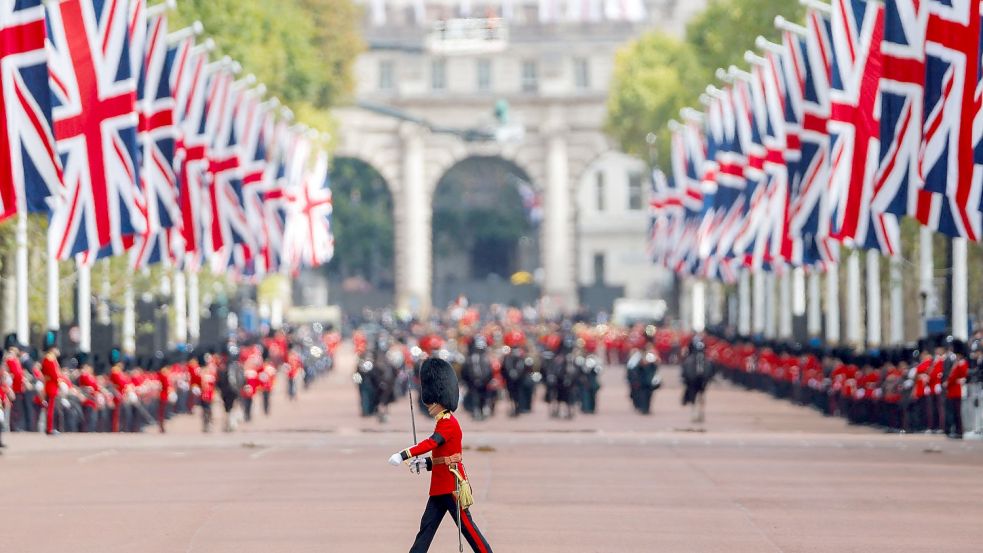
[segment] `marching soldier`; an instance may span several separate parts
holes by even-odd
[[[691,420],[695,423],[703,423],[705,415],[705,391],[711,377],[710,367],[705,356],[705,346],[702,340],[696,337],[691,344],[689,352],[682,364],[682,376],[685,387],[682,403],[684,405],[692,405],[692,413]]]
[[[55,413],[61,381],[63,377],[58,359],[60,354],[57,344],[57,333],[49,330],[45,335],[43,346],[44,354],[41,364],[41,369],[44,380],[44,387],[46,403],[46,433],[51,436],[60,434],[55,428]]]
[[[440,358],[430,358],[423,362],[420,370],[422,402],[427,405],[428,413],[436,419],[436,426],[433,434],[418,444],[392,455],[389,460],[390,465],[397,466],[409,461],[412,470],[419,472],[425,470],[432,472],[429,499],[421,520],[420,529],[409,553],[424,553],[428,551],[437,530],[446,513],[450,513],[475,553],[491,553],[492,549],[474,522],[470,511],[471,501],[470,484],[461,457],[463,436],[459,422],[453,414],[458,405],[459,391],[457,377],[451,365]],[[433,452],[430,458],[424,458],[420,456]]]

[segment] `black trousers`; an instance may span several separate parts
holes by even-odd
[[[962,398],[945,399],[945,423],[944,432],[951,436],[957,436],[961,439],[964,431],[962,417]]]
[[[453,494],[430,496],[421,520],[420,530],[409,553],[426,553],[429,549],[436,532],[446,513],[451,513],[455,525],[457,524],[458,510]],[[464,517],[461,521],[461,532],[475,553],[493,553],[491,548],[473,521],[469,510],[463,510]]]

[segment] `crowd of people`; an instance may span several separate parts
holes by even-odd
[[[203,432],[213,429],[215,408],[224,411],[223,431],[233,431],[241,421],[250,422],[257,401],[265,415],[270,415],[273,392],[281,381],[290,400],[296,399],[298,390],[331,368],[335,350],[341,340],[339,332],[315,325],[297,329],[273,331],[262,337],[240,334],[221,344],[156,353],[141,357],[126,356],[118,347],[102,355],[80,354],[64,357],[58,347],[58,335],[53,332],[46,333],[40,354],[18,343],[15,335],[6,336],[0,371],[0,428],[18,432],[45,432],[51,436],[66,432],[140,432],[152,426],[165,433],[167,420],[176,415],[199,413]]]
[[[977,336],[968,344],[949,336],[938,336],[921,340],[917,346],[859,352],[846,348],[823,348],[723,336],[706,336],[707,356],[714,370],[740,386],[769,393],[778,398],[813,407],[826,415],[845,417],[850,423],[876,426],[889,431],[943,433],[953,438],[962,438],[966,430],[963,399],[971,386],[978,389],[983,379],[983,336]],[[967,411],[973,411],[974,405],[967,405]],[[977,395],[972,402],[981,401]]]

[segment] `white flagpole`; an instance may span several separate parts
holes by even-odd
[[[819,337],[822,331],[821,296],[821,290],[820,275],[818,271],[812,270],[808,276],[808,292],[807,315],[807,330],[810,337]]]
[[[740,274],[738,288],[738,304],[738,330],[739,334],[746,337],[751,335],[751,274],[749,269],[743,269]]]
[[[847,275],[846,306],[847,310],[846,331],[846,340],[849,345],[856,347],[863,345],[863,335],[861,327],[861,301],[860,294],[861,280],[859,260],[859,252],[851,251],[847,259]]]
[[[826,342],[831,345],[839,343],[841,338],[840,333],[840,328],[841,322],[840,318],[839,291],[839,271],[838,264],[830,263],[827,269],[826,278],[827,293],[826,296]]]
[[[135,296],[131,276],[127,276],[124,292],[124,306],[122,330],[122,348],[125,353],[131,355],[135,353],[136,345]]]
[[[692,330],[695,332],[704,332],[706,325],[706,284],[701,280],[695,280],[691,286],[692,296]]]
[[[904,311],[903,274],[902,258],[898,256],[890,258],[890,304],[891,308],[890,335],[890,341],[892,345],[899,345],[904,343]]]
[[[56,257],[54,247],[49,243],[48,247],[46,268],[47,276],[46,303],[46,328],[49,330],[58,330],[60,326],[60,279],[59,262]]]
[[[880,255],[877,250],[868,250],[866,254],[867,294],[867,347],[876,348],[881,345],[882,332],[881,317]]]
[[[78,303],[79,351],[87,353],[91,351],[91,269],[88,263],[83,262],[81,257],[76,258],[78,274]]]
[[[175,269],[174,273],[173,300],[175,321],[174,338],[175,343],[180,344],[184,344],[188,342],[188,317],[186,280],[184,271]]]
[[[920,331],[923,335],[927,335],[927,320],[933,313],[935,303],[933,275],[934,277],[933,242],[932,230],[922,225],[919,232],[919,285],[922,302],[921,327]]]
[[[765,295],[766,285],[764,271],[758,270],[753,275],[753,285],[754,289],[753,298],[752,331],[753,335],[760,335],[764,334],[766,327],[765,314],[766,316],[766,302]]]
[[[765,279],[765,334],[767,338],[772,339],[777,338],[778,329],[776,313],[776,276],[774,271],[768,271],[764,273]]]
[[[199,284],[197,271],[188,269],[188,329],[189,341],[193,344],[197,344],[200,336],[200,314],[201,310],[199,302]]]
[[[968,340],[969,335],[968,320],[968,278],[967,261],[968,255],[966,238],[953,238],[952,247],[952,334],[954,338],[964,341]]]
[[[793,333],[792,322],[793,309],[792,292],[792,271],[790,267],[785,266],[779,280],[779,301],[776,307],[778,312],[779,322],[779,337],[783,339],[790,339]]]
[[[29,315],[28,257],[27,246],[27,214],[23,211],[19,211],[15,236],[16,246],[16,304],[15,311],[16,331],[18,342],[25,344],[29,343],[30,338]]]

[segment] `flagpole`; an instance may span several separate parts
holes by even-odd
[[[952,334],[954,338],[964,341],[968,340],[969,335],[968,320],[968,277],[967,262],[968,252],[967,239],[960,237],[952,238]]]
[[[704,332],[706,325],[706,286],[704,281],[700,280],[695,280],[692,284],[691,288],[692,296],[692,330],[695,332]]]
[[[779,300],[776,306],[778,312],[779,322],[779,337],[783,339],[790,339],[793,333],[792,324],[793,305],[792,296],[792,280],[791,282],[792,272],[790,266],[785,266],[782,273],[779,278]]]
[[[903,281],[903,261],[900,254],[891,258],[889,262],[890,272],[890,305],[891,309],[890,334],[890,341],[892,345],[900,345],[904,343],[904,304]]]
[[[921,226],[919,233],[919,279],[920,293],[922,300],[921,327],[920,331],[923,336],[928,334],[928,319],[932,313],[935,300],[933,288],[934,264],[934,248],[932,230],[927,227]]]
[[[199,285],[198,274],[196,270],[187,269],[188,277],[188,332],[189,342],[193,344],[197,344],[200,336],[200,314],[201,310],[199,302]]]
[[[751,335],[751,276],[750,269],[744,268],[740,274],[738,286],[738,331],[740,335],[746,337]]]
[[[839,266],[835,263],[830,263],[827,268],[826,277],[826,310],[827,314],[826,321],[826,340],[828,345],[834,345],[839,343],[841,339],[840,332],[841,319],[840,315],[839,278]]]
[[[131,355],[135,354],[136,345],[135,343],[136,335],[135,295],[132,280],[132,274],[128,274],[126,278],[124,293],[124,305],[122,329],[122,348],[125,353]]]
[[[821,296],[821,289],[820,276],[819,272],[815,270],[810,270],[808,277],[808,293],[807,316],[807,329],[808,335],[812,338],[816,338],[820,336],[822,331]]]
[[[860,296],[861,280],[858,251],[851,251],[848,256],[847,261],[846,319],[846,342],[853,347],[861,347],[863,343],[863,335],[861,327],[861,300]]]
[[[765,305],[765,336],[770,339],[775,339],[778,333],[776,313],[776,276],[773,270],[764,272],[765,292],[764,307]]]
[[[60,277],[59,262],[55,253],[54,246],[49,242],[47,249],[47,257],[46,270],[47,274],[46,305],[46,328],[49,330],[58,330],[60,326]]]
[[[15,234],[16,248],[16,304],[15,311],[16,331],[18,342],[22,344],[28,344],[30,339],[29,316],[29,295],[27,237],[27,215],[22,209],[18,215]]]
[[[766,323],[765,319],[766,309],[765,288],[766,290],[765,276],[763,271],[759,270],[754,272],[753,277],[753,298],[752,333],[757,336],[764,334],[766,327]]]
[[[876,348],[880,346],[882,337],[881,312],[880,259],[880,253],[875,250],[867,250],[866,255],[866,267],[867,285],[866,289],[867,299],[867,344],[869,348]]]
[[[174,282],[172,298],[173,299],[175,323],[174,332],[174,339],[177,344],[186,344],[188,341],[188,319],[186,278],[183,270],[174,270],[173,278]]]
[[[81,257],[77,257],[76,260],[78,275],[78,284],[77,313],[79,333],[79,351],[86,353],[91,352],[91,269],[88,263],[84,262]]]

